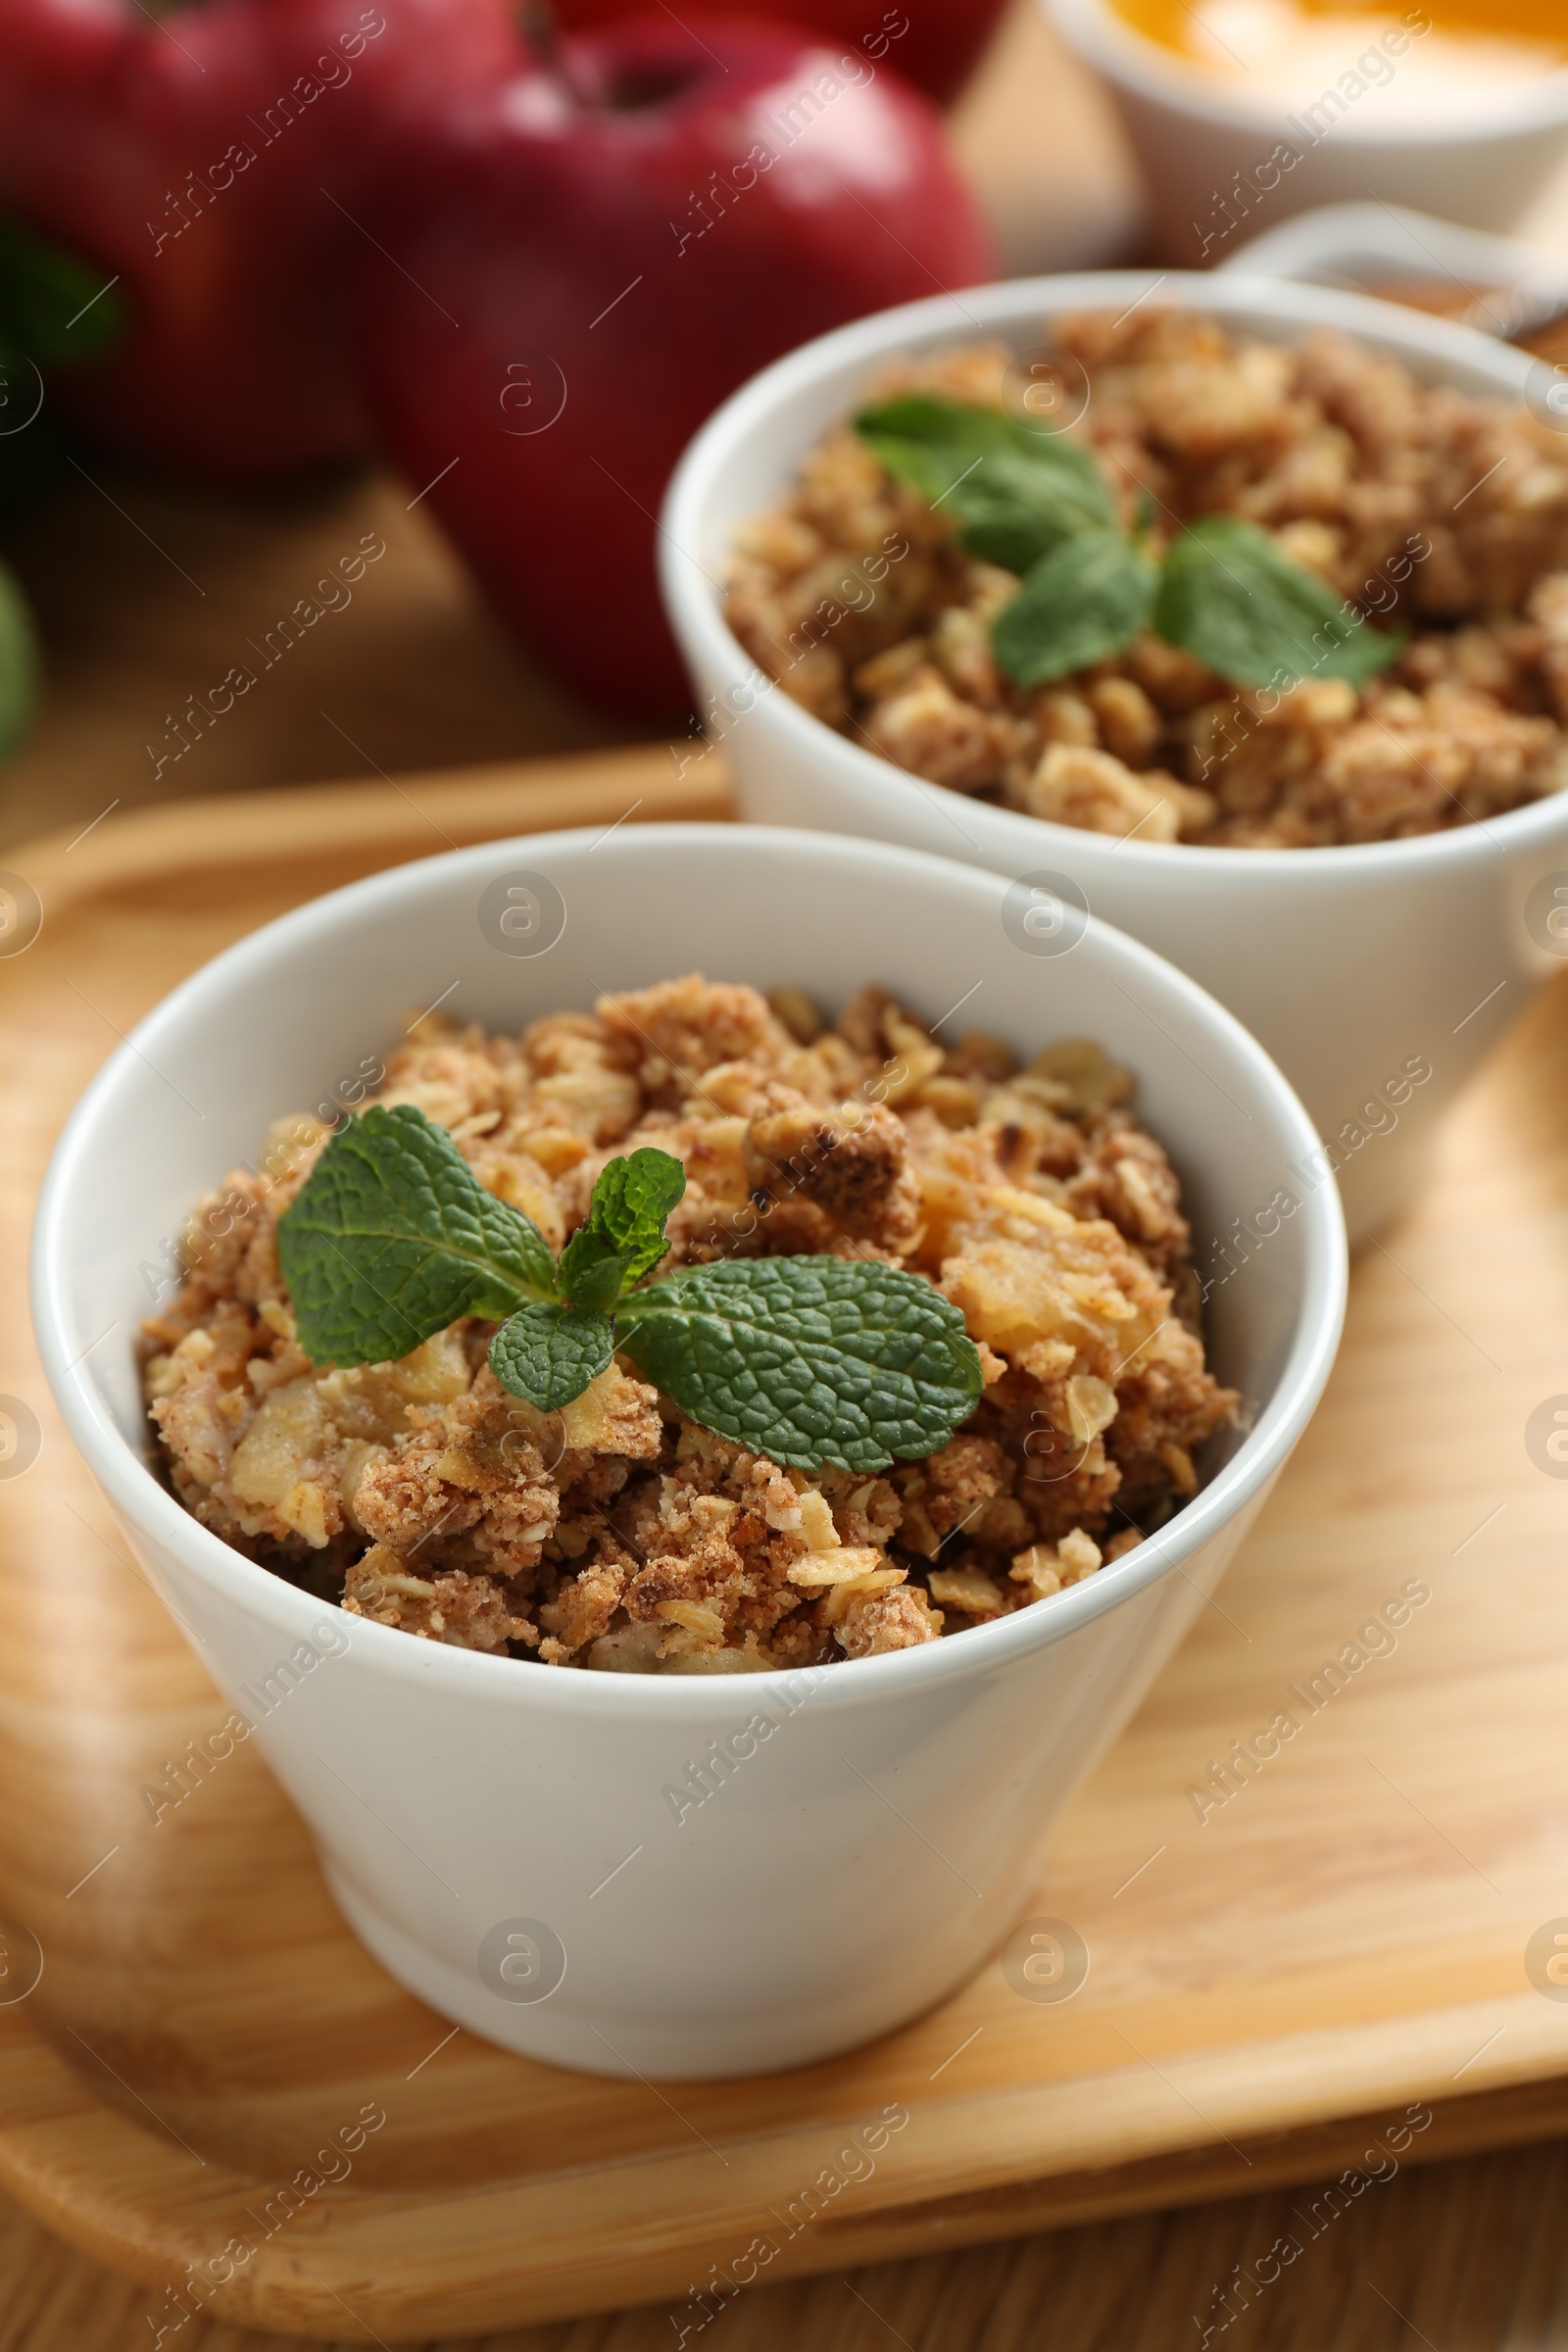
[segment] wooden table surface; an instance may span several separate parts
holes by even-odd
[[[219,501],[98,467],[8,533],[4,551],[23,576],[44,626],[50,698],[25,750],[0,768],[0,849],[67,825],[112,824],[119,809],[188,795],[568,750],[618,739],[519,657],[491,625],[403,484],[375,472],[354,473],[310,494]],[[1239,2290],[1312,2193],[1283,2191],[760,2289],[733,2304],[703,2332],[717,2352],[865,2352],[900,2342],[911,2352],[1017,2352],[1049,2341],[1053,2352],[1167,2352],[1228,2337],[1244,2352],[1568,2352],[1568,2142],[1411,2169],[1368,2190],[1265,2289]],[[996,52],[959,113],[959,142],[995,218],[1006,266],[1013,271],[1116,260],[1136,246],[1139,213],[1131,165],[1099,95],[1050,42],[1029,0],[1019,0]],[[154,2343],[158,2319],[147,2291],[102,2272],[0,2198],[0,2352],[120,2352]],[[372,529],[388,544],[345,610],[331,615],[183,759],[156,767],[171,712],[215,682],[334,559]],[[651,2352],[675,2340],[663,2308],[483,2338],[490,2352]],[[197,2320],[165,2340],[185,2352],[259,2352],[283,2340]],[[1524,225],[1568,251],[1568,172]]]

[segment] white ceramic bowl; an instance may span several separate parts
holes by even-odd
[[[1410,62],[1410,49],[1357,74],[1357,57],[1376,46],[1374,26],[1348,48],[1342,65],[1352,85],[1303,83],[1298,102],[1271,104],[1250,96],[1246,82],[1206,71],[1139,33],[1107,0],[1041,0],[1059,34],[1107,83],[1152,199],[1150,222],[1160,249],[1185,266],[1214,261],[1253,231],[1315,206],[1361,199],[1413,207],[1470,226],[1500,231],[1512,228],[1568,145],[1568,70],[1497,86],[1476,86],[1442,101],[1405,100],[1396,83]],[[1298,160],[1273,162],[1283,140]]]
[[[701,965],[713,977],[806,984],[833,1005],[876,975],[932,1020],[955,1004],[1028,1049],[1056,1034],[1094,1034],[1140,1075],[1142,1111],[1171,1151],[1203,1234],[1271,1200],[1313,1141],[1300,1107],[1263,1053],[1217,1004],[1141,947],[1094,924],[1066,955],[1037,956],[997,877],[915,854],[802,834],[692,826],[527,837],[401,867],[302,907],[218,957],[156,1009],[90,1086],[64,1133],[44,1188],[35,1238],[34,1311],[47,1373],[70,1427],[136,1551],[315,1832],[330,1886],[354,1929],[396,1977],[469,2030],[533,2055],[595,2071],[711,2077],[803,2063],[895,2027],[974,1971],[1027,1905],[1050,1821],[1126,1718],[1218,1577],[1311,1413],[1337,1347],[1346,1281],[1343,1228],[1332,1185],[1317,1186],[1210,1305],[1212,1361],[1247,1396],[1249,1428],[1213,1446],[1202,1491],[1158,1536],[1093,1579],[1031,1610],[922,1648],[803,1673],[674,1680],[555,1670],[426,1642],[323,1606],[234,1552],[185,1512],[148,1468],[132,1339],[148,1301],[140,1274],[201,1192],[256,1148],[268,1124],[393,1042],[406,1007],[439,999],[498,1028]],[[488,914],[519,877],[565,924],[548,953],[511,953]],[[667,1794],[719,1740],[730,1748],[713,1795],[678,1818]],[[293,1656],[301,1672],[265,1716],[253,1696]]]
[[[1125,841],[1046,822],[927,784],[820,722],[766,681],[723,621],[719,585],[737,523],[782,491],[823,427],[852,411],[867,377],[891,357],[994,335],[1033,351],[1053,315],[1088,306],[1122,310],[1142,298],[1203,310],[1267,340],[1289,340],[1321,323],[1343,327],[1430,378],[1481,395],[1520,397],[1536,362],[1472,330],[1335,289],[1225,273],[1206,275],[1111,272],[1009,282],[889,311],[811,342],[754,378],[713,415],[686,452],[666,499],[660,554],[666,606],[714,733],[722,735],[744,817],[894,840],[1017,875],[1046,873],[1081,893],[1091,909],[1176,961],[1238,1014],[1282,1065],[1334,1152],[1352,1241],[1384,1222],[1411,1190],[1436,1117],[1521,1004],[1528,983],[1558,966],[1568,942],[1545,927],[1543,907],[1558,878],[1568,894],[1568,792],[1484,823],[1406,841],[1329,849],[1250,852]],[[1431,1072],[1412,1083],[1407,1063]]]

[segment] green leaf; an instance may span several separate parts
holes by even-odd
[[[127,330],[128,307],[109,273],[11,221],[0,221],[0,338],[41,367],[67,367],[91,361],[112,348]]]
[[[804,1256],[722,1262],[680,1271],[625,1300],[617,1343],[694,1420],[783,1464],[813,1470],[828,1462],[855,1473],[882,1469],[896,1456],[919,1459],[941,1447],[972,1410],[982,1389],[981,1361],[957,1309],[927,1281],[881,1263]]]
[[[558,1279],[560,1289],[574,1305],[602,1313],[611,1312],[627,1281],[628,1258],[590,1225],[584,1225],[570,1238],[561,1256]]]
[[[1031,688],[1109,659],[1124,650],[1146,625],[1154,598],[1157,577],[1152,565],[1121,533],[1103,528],[1065,540],[1031,568],[1020,590],[993,623],[993,646],[1001,668],[1018,685]]]
[[[529,1303],[511,1316],[491,1342],[489,1365],[503,1386],[545,1411],[557,1410],[582,1394],[594,1378],[611,1364],[613,1351],[612,1326],[607,1315],[555,1301]]]
[[[609,1161],[594,1185],[588,1219],[567,1245],[561,1259],[560,1289],[576,1304],[608,1312],[623,1289],[640,1280],[667,1252],[666,1221],[687,1188],[685,1169],[679,1158],[652,1147]]]
[[[47,399],[39,406],[40,380],[30,363],[12,352],[0,340],[0,518],[21,510],[59,481],[67,467],[66,439],[51,416]]]
[[[1406,637],[1376,632],[1320,579],[1288,560],[1264,531],[1242,517],[1216,514],[1200,519],[1173,541],[1165,557],[1152,619],[1159,634],[1234,683],[1256,689],[1310,676],[1343,678],[1359,687],[1398,657]]]
[[[0,758],[14,749],[25,731],[37,696],[38,659],[33,625],[23,595],[9,571],[0,566]]]
[[[1094,461],[1082,445],[1061,434],[1045,432],[1003,413],[925,395],[907,395],[860,413],[855,427],[889,470],[912,483],[933,507],[946,506],[968,552],[1022,574],[1063,540],[1086,530],[1110,527],[1115,519],[1110,493]]]
[[[543,1237],[529,1219],[483,1189],[448,1133],[414,1105],[374,1105],[333,1137],[277,1228],[280,1263],[292,1299],[300,1345],[313,1363],[350,1365],[399,1358],[464,1314],[504,1317],[530,1299],[555,1295],[555,1260]]]
[[[680,1159],[663,1151],[645,1147],[606,1164],[593,1189],[589,1223],[629,1258],[628,1283],[641,1279],[667,1252],[666,1220],[686,1192],[686,1171]]]

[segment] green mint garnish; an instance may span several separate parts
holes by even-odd
[[[1408,637],[1375,631],[1317,576],[1290,561],[1261,528],[1223,513],[1200,518],[1173,539],[1157,572],[1140,551],[1153,513],[1146,492],[1132,538],[1119,532],[1109,490],[1088,451],[1062,434],[1048,434],[1003,413],[914,394],[859,414],[855,428],[887,468],[954,516],[959,542],[968,552],[1022,575],[1020,591],[992,622],[993,651],[1004,673],[1020,687],[1032,688],[1116,656],[1147,626],[1241,687],[1280,687],[1310,675],[1344,678],[1360,687],[1399,656]]]
[[[528,1304],[510,1317],[491,1343],[489,1364],[502,1385],[545,1411],[557,1410],[581,1395],[593,1379],[609,1367],[614,1351],[614,1329],[609,1314],[557,1301]]]
[[[358,1364],[399,1357],[466,1313],[500,1320],[489,1361],[501,1384],[546,1412],[571,1402],[622,1348],[694,1421],[789,1466],[871,1471],[936,1451],[972,1410],[982,1389],[980,1359],[958,1310],[926,1281],[879,1262],[802,1257],[720,1262],[642,1283],[667,1251],[666,1220],[686,1189],[681,1161],[651,1148],[609,1162],[595,1183],[588,1218],[558,1260],[529,1219],[483,1189],[448,1134],[414,1106],[371,1106],[330,1142],[278,1227],[280,1263],[292,1297],[300,1347],[315,1364]]]
[[[855,1473],[880,1470],[895,1456],[919,1459],[940,1448],[978,1401],[982,1383],[980,1360],[957,1308],[928,1283],[878,1261],[797,1256],[716,1263],[681,1271],[628,1299],[620,1346],[692,1418],[784,1464],[812,1469],[828,1462]]]
[[[623,1289],[643,1278],[667,1251],[665,1222],[685,1191],[685,1172],[679,1160],[661,1151],[646,1148],[608,1164],[594,1187],[589,1218],[567,1244],[560,1261],[560,1289],[577,1305],[608,1311]]]
[[[1287,676],[1316,675],[1348,680],[1358,688],[1396,658],[1406,641],[1406,632],[1388,635],[1373,630],[1319,578],[1285,558],[1265,531],[1243,517],[1218,514],[1200,519],[1172,542],[1164,561],[1153,617],[1157,632],[1238,685],[1264,689]]]
[[[556,1297],[555,1257],[535,1225],[483,1188],[446,1131],[414,1105],[371,1106],[333,1138],[277,1229],[280,1265],[291,1295],[301,1346],[314,1363],[345,1365],[396,1360],[466,1313],[504,1317],[529,1300]]]
[[[1085,530],[1110,527],[1115,518],[1109,492],[1091,457],[1079,444],[996,412],[925,395],[908,395],[861,413],[855,427],[889,470],[910,481],[933,506],[943,505],[955,518],[962,544],[971,553],[1022,574],[1059,543]]]
[[[1095,529],[1066,540],[1030,569],[1020,590],[996,619],[992,641],[1000,666],[1020,685],[1031,688],[1106,660],[1125,650],[1148,623],[1158,580],[1154,568],[1128,539],[1111,529]]]

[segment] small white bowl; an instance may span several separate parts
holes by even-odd
[[[1110,272],[1011,281],[885,312],[812,342],[757,375],[715,413],[686,451],[666,498],[660,551],[665,607],[714,731],[722,736],[745,818],[873,836],[988,865],[1009,876],[1044,873],[1188,971],[1245,1021],[1285,1070],[1334,1152],[1352,1241],[1362,1238],[1400,1206],[1417,1178],[1435,1119],[1521,1004],[1527,988],[1568,956],[1560,908],[1568,906],[1568,791],[1482,823],[1403,841],[1323,849],[1244,851],[1124,841],[1033,818],[924,782],[825,725],[771,686],[724,623],[720,587],[737,524],[787,489],[803,457],[829,424],[851,413],[868,378],[891,358],[994,336],[1031,353],[1055,314],[1086,308],[1127,309],[1143,299],[1200,310],[1272,342],[1297,338],[1318,324],[1341,327],[1433,379],[1476,395],[1519,398],[1544,364],[1463,327],[1341,290],[1226,272],[1205,275]],[[1410,1062],[1429,1074],[1407,1082]]]
[[[497,1028],[693,968],[764,986],[803,982],[833,1006],[876,976],[931,1020],[955,1006],[1023,1048],[1061,1034],[1093,1034],[1138,1074],[1147,1123],[1169,1146],[1202,1235],[1257,1215],[1312,1148],[1305,1116],[1276,1068],[1228,1014],[1147,950],[1095,923],[1062,955],[1040,956],[1000,878],[908,852],[801,834],[712,826],[630,826],[607,837],[572,831],[489,845],[388,872],[307,906],[219,956],[153,1011],[89,1087],[56,1150],[37,1215],[33,1301],[42,1358],[69,1427],[136,1551],[316,1834],[329,1885],[353,1927],[396,1978],[467,2029],[530,2055],[603,2073],[718,2077],[811,2061],[899,2025],[973,1972],[1028,1905],[1049,1823],[1127,1717],[1215,1583],[1312,1412],[1335,1354],[1346,1292],[1344,1232],[1332,1184],[1316,1185],[1210,1302],[1211,1360],[1247,1397],[1247,1428],[1214,1442],[1200,1494],[1155,1537],[1086,1582],[1022,1613],[920,1648],[793,1675],[666,1679],[559,1670],[438,1645],[324,1606],[229,1548],[183,1510],[150,1467],[133,1349],[144,1281],[196,1198],[256,1148],[270,1122],[387,1049],[408,1006],[439,1000]],[[501,934],[494,908],[519,888],[565,926],[532,956]],[[714,1793],[691,1803],[692,1768],[707,1761]]]
[[[1451,101],[1385,103],[1394,89],[1355,73],[1358,52],[1347,53],[1343,68],[1365,87],[1354,99],[1303,85],[1298,108],[1251,99],[1245,88],[1140,34],[1107,0],[1041,0],[1059,34],[1106,81],[1151,193],[1151,224],[1160,249],[1185,266],[1217,261],[1235,243],[1291,214],[1358,198],[1412,207],[1473,227],[1502,231],[1512,228],[1568,145],[1568,71],[1467,90]],[[1282,140],[1298,160],[1270,168]],[[1408,53],[1386,62],[1396,80]],[[1374,47],[1376,27],[1368,25],[1364,48]]]

